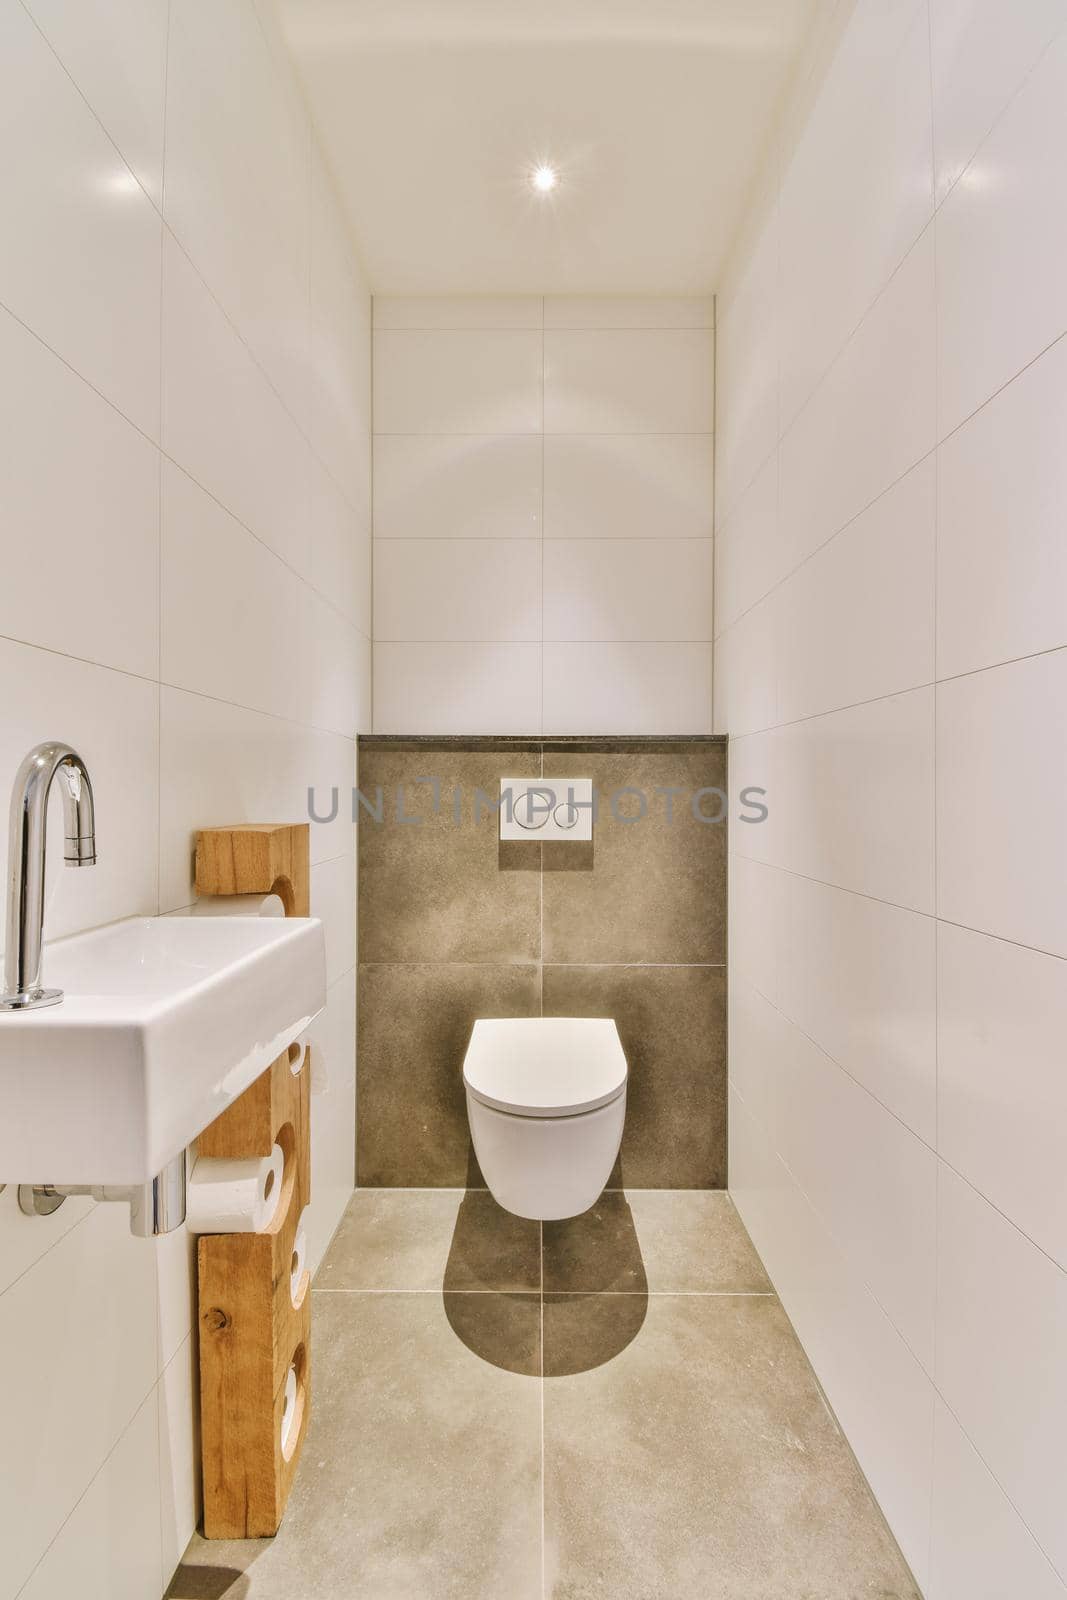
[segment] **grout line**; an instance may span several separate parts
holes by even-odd
[[[740,1289],[704,1290],[663,1289],[656,1290],[553,1289],[543,1289],[543,1267],[541,1289],[529,1285],[474,1289],[452,1289],[444,1285],[428,1288],[337,1288],[315,1282],[314,1293],[320,1295],[383,1297],[391,1295],[422,1296],[463,1295],[467,1296],[524,1297],[537,1294],[541,1302],[542,1336],[543,1332],[543,1303],[546,1295],[553,1298],[587,1298],[593,1296],[651,1299],[688,1298],[778,1298],[775,1290],[759,1291]]]

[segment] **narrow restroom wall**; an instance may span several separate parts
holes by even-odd
[[[375,737],[360,740],[360,789],[382,820],[363,818],[359,842],[358,1179],[361,1186],[483,1186],[470,1146],[461,1068],[471,1028],[477,1016],[581,1015],[615,1017],[629,1064],[626,1130],[612,1188],[720,1188],[726,1184],[725,953],[726,821],[700,821],[720,817],[725,778],[725,740],[406,740]],[[490,802],[499,799],[501,777],[591,777],[600,800],[591,842],[503,842]]]
[[[521,297],[376,298],[374,312],[375,458],[375,732],[428,734],[685,734],[711,731],[713,303],[709,298]]]
[[[0,104],[6,155],[0,166],[0,368],[4,372],[0,488],[7,556],[0,596],[0,789],[5,800],[19,760],[41,738],[65,737],[84,753],[97,791],[99,866],[76,874],[59,869],[55,816],[46,933],[52,937],[132,914],[178,911],[192,900],[191,848],[197,826],[245,819],[304,820],[307,787],[351,789],[356,731],[369,726],[369,296],[284,59],[252,0],[98,0],[93,6],[0,0]],[[162,1593],[197,1517],[190,1243],[183,1232],[154,1244],[130,1237],[126,1208],[69,1199],[51,1220],[22,1218],[11,1185],[0,1196],[0,1364],[7,1378],[0,1470],[0,1600],[50,1600],[75,1593],[143,1600]],[[345,820],[312,831],[312,906],[327,924],[329,1002],[317,1036],[328,1089],[313,1100],[314,1252],[320,1253],[354,1185],[354,838]]]
[[[840,8],[835,33],[804,83],[718,301],[716,725],[730,731],[734,782],[767,784],[769,823],[731,832],[731,1191],[916,1575],[932,1600],[1067,1595],[1067,1367],[1067,1205],[1064,1200],[1067,846],[1063,820],[1067,615],[1063,602],[1067,375],[1067,175],[1067,19],[1061,4],[862,0]]]

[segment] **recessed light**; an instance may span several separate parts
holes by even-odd
[[[532,171],[530,177],[531,186],[539,193],[549,193],[559,185],[559,174],[556,168],[549,164],[543,163],[536,166]]]

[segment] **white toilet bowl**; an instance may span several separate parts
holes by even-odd
[[[476,1020],[462,1070],[474,1150],[488,1187],[500,1205],[520,1217],[556,1221],[589,1210],[601,1193],[618,1156],[625,1119],[627,1064],[613,1019],[539,1017]]]

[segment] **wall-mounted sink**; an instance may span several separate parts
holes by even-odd
[[[48,981],[65,991],[61,1004],[0,1014],[0,1182],[34,1185],[133,1185],[147,1183],[304,1031],[326,1002],[323,927],[316,918],[134,918],[50,944],[44,952]]]

